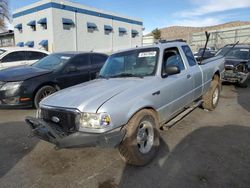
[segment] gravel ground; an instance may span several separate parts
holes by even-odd
[[[250,187],[250,88],[236,88],[232,85],[224,85],[222,95],[219,104],[216,110],[212,112],[208,112],[198,108],[191,113],[181,121],[167,131],[161,132],[162,138],[162,144],[159,152],[154,161],[147,166],[143,167],[137,167],[127,166],[120,158],[118,151],[115,149],[103,149],[91,148],[66,150],[66,149],[56,151],[52,145],[34,138],[28,138],[29,130],[24,121],[24,116],[36,114],[34,110],[0,110],[0,188],[21,187],[88,187],[112,188],[119,187],[141,187],[145,188],[160,187],[171,187],[175,188],[186,187],[190,188],[195,187],[214,187],[237,188]]]

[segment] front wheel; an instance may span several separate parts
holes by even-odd
[[[159,136],[157,128],[158,126],[158,122],[157,118],[155,114],[152,110],[145,110],[140,111],[134,115],[128,123],[124,127],[126,134],[124,139],[118,148],[122,158],[127,163],[131,165],[142,166],[148,164],[155,156],[158,150],[160,142]]]
[[[220,95],[220,83],[219,79],[213,79],[210,86],[209,90],[202,96],[203,102],[202,106],[203,108],[211,111],[215,109],[217,107]]]
[[[34,106],[36,109],[39,108],[39,104],[41,100],[50,95],[54,93],[55,91],[56,93],[56,89],[54,87],[50,86],[44,86],[40,88],[35,95],[34,100]]]

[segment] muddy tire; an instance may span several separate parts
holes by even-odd
[[[217,79],[213,79],[210,86],[209,90],[202,96],[203,101],[202,106],[205,109],[211,111],[215,109],[217,107],[219,100],[221,88],[220,81],[217,76]]]
[[[36,109],[39,108],[39,104],[41,100],[57,91],[54,87],[47,85],[48,86],[44,86],[39,89],[36,93],[34,99],[34,106]]]
[[[121,143],[118,148],[121,156],[126,163],[132,165],[139,166],[143,166],[147,164],[152,161],[156,154],[158,150],[160,143],[159,134],[157,129],[158,125],[158,120],[156,114],[151,110],[144,109],[140,111],[133,116],[128,123],[124,127],[126,133],[125,137]]]

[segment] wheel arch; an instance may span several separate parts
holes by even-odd
[[[58,86],[59,85],[53,82],[45,82],[41,84],[36,87],[33,93],[33,97],[32,95],[34,101],[34,98],[39,89],[40,89],[45,86],[51,86],[55,88],[56,88],[57,91],[61,90],[60,89],[60,87]]]

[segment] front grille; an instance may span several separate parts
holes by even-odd
[[[64,132],[71,133],[76,131],[76,126],[75,121],[77,113],[75,111],[69,110],[51,109],[41,109],[41,117],[44,121],[49,122],[51,122],[58,125]],[[55,120],[59,120],[60,121],[55,121]]]

